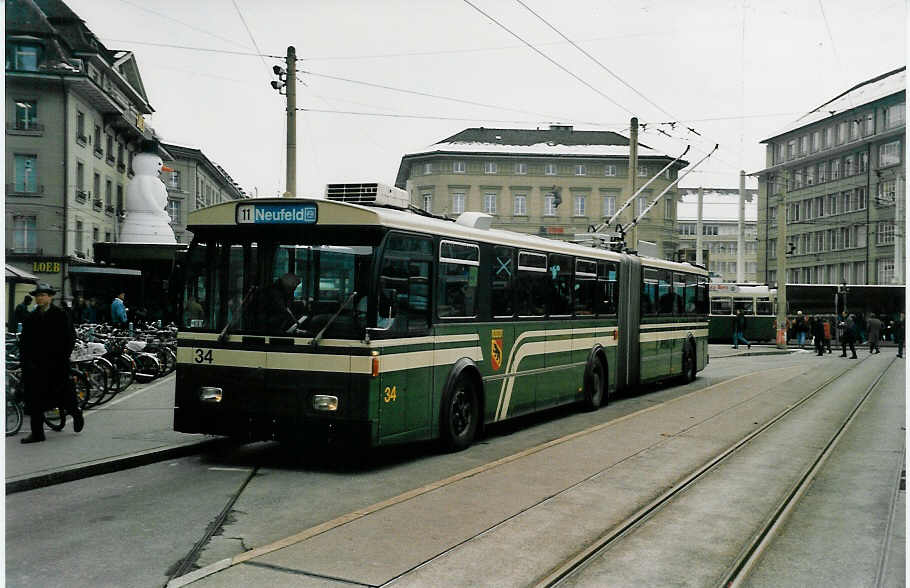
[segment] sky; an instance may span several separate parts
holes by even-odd
[[[270,87],[273,65],[283,65],[288,46],[295,46],[298,62],[297,111],[297,195],[323,196],[326,183],[376,181],[393,186],[402,155],[413,153],[469,127],[546,128],[552,123],[571,124],[578,130],[611,130],[627,135],[632,115],[644,123],[639,142],[675,157],[691,144],[687,160],[694,164],[719,144],[719,150],[679,183],[683,187],[738,188],[740,170],[755,172],[765,167],[765,146],[760,144],[794,120],[856,84],[907,64],[906,5],[903,0],[564,0],[172,0],[65,0],[109,49],[133,51],[154,113],[147,121],[165,141],[198,148],[220,165],[252,196],[273,197],[285,191],[286,98]]]

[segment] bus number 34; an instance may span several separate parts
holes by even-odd
[[[196,348],[194,351],[194,362],[198,364],[205,363],[211,364],[213,361],[213,352],[211,349],[207,350]]]
[[[385,403],[393,402],[397,400],[397,394],[396,385],[391,387],[385,387],[383,399]]]

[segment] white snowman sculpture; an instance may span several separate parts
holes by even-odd
[[[166,210],[167,204],[167,190],[159,175],[160,171],[174,171],[163,165],[162,159],[154,152],[142,152],[135,155],[132,166],[134,174],[126,189],[125,216],[120,235],[120,241],[130,243],[158,243],[175,244],[176,240],[170,224],[170,218]]]

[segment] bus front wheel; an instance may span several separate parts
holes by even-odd
[[[444,448],[449,451],[460,451],[471,445],[477,433],[480,413],[476,387],[473,380],[468,373],[462,370],[451,382],[444,395],[440,415],[440,431]]]

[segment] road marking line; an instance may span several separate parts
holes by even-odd
[[[247,472],[251,471],[251,468],[247,468],[225,467],[209,467],[208,469],[211,471],[220,471],[243,472]]]
[[[227,567],[223,560],[194,571],[192,581],[244,562],[293,545],[378,511],[452,484],[585,435],[589,434],[702,392],[752,376],[764,376],[771,372],[799,369],[812,369],[801,365],[767,369],[762,372],[747,373],[691,392],[670,400],[640,410],[539,445],[403,493],[378,503],[351,512],[307,529],[296,534],[244,552],[232,557]],[[186,584],[167,584],[171,588]]]

